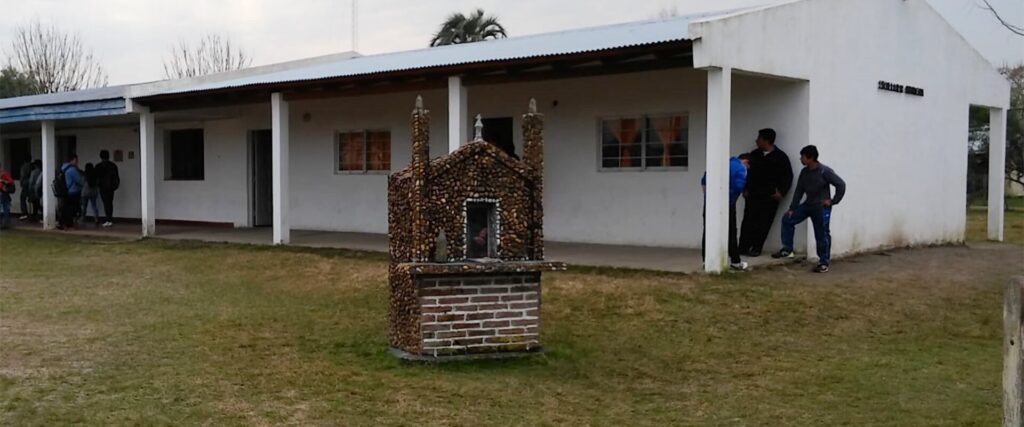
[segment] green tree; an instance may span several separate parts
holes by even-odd
[[[1008,179],[1024,186],[1024,65],[1018,65],[1012,68],[1004,67],[1001,71],[1011,81],[1011,102],[1007,117],[1007,137],[1006,174]]]
[[[1005,175],[1007,180],[1024,185],[1024,64],[1013,67],[1001,67],[1000,72],[1011,82],[1010,107],[1006,116],[1006,142]],[[968,184],[968,200],[981,200],[986,196],[988,180],[987,176],[989,153],[989,109],[972,107],[970,113]]]
[[[478,9],[467,17],[461,13],[455,13],[449,16],[441,26],[440,30],[435,34],[430,43],[431,47],[446,45],[483,41],[489,39],[507,38],[506,30],[494,16],[486,16],[482,9]]]
[[[10,66],[0,69],[0,98],[4,98],[22,96],[37,94],[42,92],[38,83],[31,75],[21,72]]]

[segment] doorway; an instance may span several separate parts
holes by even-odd
[[[27,138],[18,138],[14,139],[8,139],[3,142],[6,149],[4,166],[8,169],[11,174],[13,179],[17,181],[22,178],[20,172],[23,164],[27,162],[31,162],[31,153],[30,149],[31,141]]]
[[[497,146],[511,156],[518,159],[518,157],[515,152],[513,117],[502,117],[498,118],[482,118],[483,132],[482,136],[484,140]]]
[[[254,130],[250,132],[250,162],[251,216],[251,224],[255,227],[262,227],[271,226],[273,222],[273,213],[272,164],[272,134],[270,129],[264,130]]]

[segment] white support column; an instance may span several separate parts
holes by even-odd
[[[61,166],[61,161],[56,159],[56,146],[55,125],[53,121],[42,121],[41,126],[42,152],[42,183],[43,195],[42,199],[43,211],[43,228],[47,230],[56,228],[56,221],[57,201],[52,189],[51,185],[54,179],[57,168]]]
[[[989,240],[1004,241],[1004,218],[1005,190],[1006,124],[1006,109],[991,108],[990,113],[989,156],[988,210],[987,235]]]
[[[705,266],[705,273],[720,273],[726,269],[728,261],[728,239],[729,157],[731,114],[731,67],[708,69],[708,85],[706,159]]]
[[[467,123],[468,109],[468,98],[466,88],[462,85],[462,80],[460,76],[450,76],[448,82],[448,119],[449,153],[453,152],[467,142],[467,137],[468,127]]]
[[[281,93],[273,93],[271,97],[272,117],[272,164],[273,218],[273,244],[278,245],[290,243],[289,202],[289,111],[288,104]]]
[[[155,135],[156,131],[154,114],[146,110],[141,110],[139,118],[140,155],[141,197],[141,207],[142,233],[143,237],[152,237],[156,235],[155,179]]]

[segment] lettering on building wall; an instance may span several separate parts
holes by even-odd
[[[909,95],[924,97],[924,89],[907,85],[902,85],[890,82],[880,80],[878,83],[878,89],[881,90],[899,93],[903,93]]]

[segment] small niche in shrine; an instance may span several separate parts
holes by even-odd
[[[479,200],[466,200],[466,227],[467,259],[474,260],[499,259],[497,240],[499,227],[499,218],[497,212],[497,203],[493,201]]]

